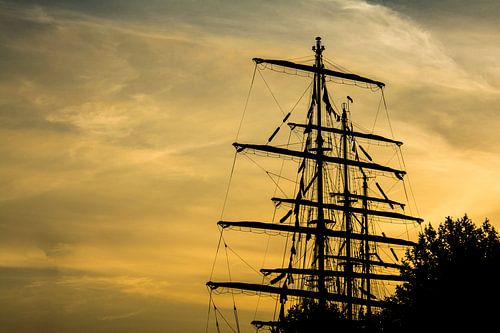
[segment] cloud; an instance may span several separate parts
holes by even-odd
[[[124,314],[107,315],[102,317],[101,320],[107,321],[112,320],[110,321],[125,319],[125,318],[129,318],[141,313],[141,311],[133,311],[135,312],[123,313]]]
[[[497,33],[487,23],[469,33],[458,30],[445,21],[430,23],[414,12],[434,9],[430,4],[403,9],[401,2],[328,1],[280,1],[276,2],[190,1],[49,1],[1,2],[0,27],[1,68],[0,89],[0,261],[4,305],[10,312],[0,319],[8,328],[33,319],[24,331],[54,330],[77,331],[136,330],[147,322],[151,331],[177,326],[180,331],[197,331],[205,324],[206,298],[204,283],[210,271],[218,235],[215,222],[220,215],[234,151],[231,147],[249,88],[254,56],[285,58],[308,56],[315,36],[323,36],[328,60],[387,83],[386,95],[396,136],[402,139],[421,213],[433,221],[464,210],[480,218],[487,212],[493,220],[499,213],[491,208],[499,189],[489,181],[499,176],[493,166],[498,165],[498,111],[500,73],[496,46],[486,41]],[[269,200],[275,185],[260,168],[243,157],[238,158],[225,216],[270,219],[273,207]],[[264,141],[284,118],[258,73],[239,140]],[[289,110],[309,84],[299,78],[262,72],[284,110]],[[232,245],[257,267],[262,261],[251,254],[263,249],[262,239],[246,245],[236,237]],[[380,95],[370,95],[367,102],[361,92],[349,93],[355,100],[353,111],[364,117],[363,107],[378,105]],[[331,90],[336,102],[342,101],[350,88],[336,87]],[[300,120],[299,109],[307,107],[304,99],[293,116]],[[373,118],[366,116],[364,126],[371,129]],[[238,263],[245,274],[252,274],[245,265]],[[471,34],[465,41],[458,38],[463,33]],[[265,165],[279,171],[280,164]],[[184,321],[196,317],[194,325]],[[84,321],[89,326],[77,328]]]
[[[167,329],[172,332],[199,331],[205,326],[206,307],[195,304],[162,299],[149,293],[153,290],[159,290],[162,286],[161,281],[149,281],[145,278],[136,278],[124,276],[110,276],[82,275],[83,272],[63,272],[52,269],[24,269],[0,268],[0,288],[2,292],[1,302],[3,310],[0,316],[3,328],[9,330],[33,332],[42,330],[55,331],[88,332],[89,328],[96,332],[105,332],[113,329],[123,332],[136,332],[141,329],[156,332]]]
[[[369,0],[370,3],[377,3],[411,15],[415,16],[419,19],[425,19],[436,22],[446,22],[458,18],[469,20],[479,18],[489,21],[494,20],[500,10],[494,2],[487,0],[482,0],[473,2],[462,0],[450,0],[435,2],[437,1],[422,0],[409,2],[402,0]]]

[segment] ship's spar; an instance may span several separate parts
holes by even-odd
[[[349,126],[348,111],[348,104],[344,103],[341,115],[337,115],[341,129],[322,125],[323,113],[321,100],[325,103],[327,113],[331,111],[326,88],[326,77],[330,77],[383,88],[386,84],[359,75],[326,69],[323,62],[324,47],[321,42],[321,38],[317,37],[313,48],[316,63],[312,66],[281,60],[254,58],[256,64],[261,65],[278,66],[313,73],[314,84],[311,108],[315,107],[315,124],[310,111],[307,124],[288,122],[291,129],[303,129],[304,133],[315,133],[315,149],[308,149],[307,144],[303,151],[299,151],[266,145],[242,143],[234,143],[237,152],[256,151],[299,159],[302,163],[298,170],[303,169],[306,161],[313,162],[315,172],[308,184],[300,188],[296,199],[272,198],[273,202],[288,204],[293,207],[285,219],[293,212],[296,217],[295,224],[274,223],[253,221],[218,221],[222,228],[243,228],[313,236],[315,241],[316,266],[309,268],[261,268],[261,273],[265,275],[278,274],[269,285],[238,282],[208,282],[207,286],[212,290],[223,288],[243,290],[280,295],[282,310],[287,296],[316,299],[320,309],[326,309],[328,302],[338,302],[343,304],[347,319],[351,321],[355,319],[353,312],[353,305],[364,306],[369,316],[373,307],[383,307],[386,303],[371,296],[371,280],[392,281],[401,281],[401,276],[393,274],[378,274],[370,272],[372,265],[402,269],[401,265],[371,260],[370,243],[403,246],[414,246],[413,242],[397,238],[369,234],[369,217],[380,217],[421,223],[422,219],[391,210],[377,210],[368,208],[370,203],[385,204],[392,209],[396,206],[404,209],[404,204],[388,198],[378,183],[376,183],[383,197],[368,196],[368,179],[365,170],[392,175],[401,180],[407,172],[373,162],[367,152],[361,147],[370,162],[349,158],[349,139],[359,138],[401,146],[402,142],[372,134],[357,132]],[[340,204],[325,202],[324,168],[328,163],[340,166],[343,183],[343,190],[330,193],[330,197],[338,197]],[[294,275],[309,276],[314,277],[315,290],[289,288],[285,278]],[[337,157],[325,154],[323,133],[340,134],[341,152]],[[326,252],[325,245],[329,238],[337,238],[344,241],[344,255],[331,256]],[[362,194],[351,193],[350,174],[352,168],[357,168],[363,176]],[[343,220],[343,230],[334,230],[327,227],[334,222],[325,217],[325,210],[341,212]],[[345,284],[345,293],[329,291],[326,282],[330,277],[342,277]],[[299,218],[299,207],[312,207],[316,209],[316,217],[305,225]],[[364,281],[364,298],[353,294],[353,283],[357,278]],[[352,252],[353,240],[362,244],[364,257],[354,257]],[[361,216],[361,232],[354,232],[352,225],[353,213]],[[338,260],[343,270],[325,268],[325,262],[330,259]],[[315,190],[315,199],[304,199],[303,195],[311,188]],[[275,322],[254,321],[256,325],[280,326]],[[355,265],[362,265],[362,272],[352,270]],[[361,206],[355,206],[351,203],[356,200],[361,200]],[[285,283],[280,286],[274,286],[284,279]]]

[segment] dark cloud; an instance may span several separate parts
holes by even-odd
[[[15,1],[1,1],[11,7],[19,7],[19,5],[27,7],[49,8],[62,9],[80,12],[80,13],[90,15],[97,15],[105,17],[110,17],[123,15],[125,13],[130,13],[133,11],[143,7],[135,5],[133,1],[123,1],[117,0],[103,1],[93,0],[85,1],[71,0],[67,1],[55,0],[27,0],[20,4]]]
[[[236,28],[241,18],[260,20],[260,15],[279,16],[283,14],[283,7],[288,5],[301,6],[303,1],[296,1],[292,2],[283,0],[275,1],[272,5],[265,1],[254,1],[250,2],[244,1],[212,0],[208,1],[186,0],[151,0],[141,3],[131,0],[124,1],[120,0],[104,1],[93,0],[85,1],[71,0],[67,1],[61,0],[24,0],[21,6],[17,1],[9,1],[3,2],[12,7],[20,6],[53,10],[63,10],[81,13],[81,14],[109,19],[124,20],[130,23],[147,21],[151,24],[178,22],[176,23],[204,26],[208,29],[212,29],[214,25],[231,30]]]
[[[168,301],[160,297],[143,295],[133,289],[138,288],[147,280],[139,278],[116,276],[96,275],[89,272],[65,271],[48,268],[9,268],[1,267],[0,272],[0,305],[2,309],[0,316],[0,325],[5,331],[28,332],[89,332],[109,332],[110,330],[122,332],[162,332],[166,330],[172,332],[201,331],[204,327],[206,309],[205,305],[196,305],[180,301],[176,302]]]
[[[380,4],[394,9],[421,20],[429,22],[437,23],[450,20],[456,20],[457,24],[461,20],[469,21],[473,19],[490,20],[497,20],[500,10],[496,1],[490,0],[469,1],[463,0],[447,0],[443,1],[421,0],[414,1],[400,0],[368,0],[369,3]]]
[[[70,132],[76,130],[76,129],[73,125],[65,123],[55,123],[47,120],[45,116],[44,117],[45,111],[33,105],[17,103],[8,102],[0,106],[0,127],[11,130],[19,130],[28,129],[44,131],[57,131]]]

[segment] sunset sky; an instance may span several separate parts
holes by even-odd
[[[234,151],[231,145],[236,135],[254,67],[252,57],[287,59],[310,56],[315,36],[322,36],[328,58],[355,72],[384,82],[394,136],[405,142],[403,151],[420,216],[437,226],[446,216],[460,217],[466,212],[477,224],[488,218],[500,229],[500,50],[500,3],[493,0],[402,1],[326,0],[231,1],[227,0],[94,0],[0,1],[0,327],[7,332],[197,332],[205,331],[208,297],[205,285],[210,273],[219,235],[216,225],[221,213]],[[273,108],[269,128],[273,129],[281,117]]]

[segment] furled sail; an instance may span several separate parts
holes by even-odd
[[[345,73],[328,69],[323,67],[317,67],[303,64],[299,64],[292,62],[284,60],[278,60],[257,58],[253,58],[253,61],[258,64],[268,64],[291,68],[298,70],[325,75],[348,80],[353,81],[361,82],[378,86],[379,88],[383,88],[386,85],[382,82],[374,80],[358,75],[349,73]]]
[[[253,320],[253,324],[258,328],[266,326],[272,327],[272,332],[281,333],[287,310],[306,299],[323,311],[333,304],[340,309],[349,325],[357,325],[375,312],[387,305],[381,292],[386,286],[407,281],[406,275],[396,273],[411,269],[399,259],[404,250],[417,245],[413,240],[399,238],[408,233],[408,224],[421,224],[423,219],[413,215],[411,207],[405,210],[407,203],[406,190],[392,186],[401,184],[406,173],[401,162],[398,167],[395,157],[403,142],[381,135],[355,130],[351,118],[354,94],[350,92],[340,109],[335,102],[337,90],[327,88],[345,80],[361,84],[352,85],[373,88],[366,93],[383,92],[384,83],[355,74],[328,69],[323,62],[321,40],[318,36],[314,47],[315,64],[311,66],[284,60],[254,58],[256,71],[276,66],[311,73],[312,81],[306,90],[310,92],[310,99],[304,103],[303,121],[294,122],[296,114],[292,112],[299,102],[281,119],[269,136],[266,144],[232,143],[236,151],[235,160],[241,153],[252,159],[252,154],[283,159],[281,170],[285,169],[291,176],[265,171],[279,181],[272,180],[284,196],[270,198],[275,205],[272,222],[249,220],[234,221],[222,220],[217,223],[220,228],[222,244],[227,248],[226,239],[221,233],[231,230],[283,236],[284,255],[267,267],[252,268],[258,280],[247,280],[248,274],[241,279],[232,274],[226,252],[228,278],[212,279],[206,284],[210,293],[245,293],[273,295],[278,310],[272,321]],[[298,142],[282,142],[284,129],[299,138]],[[281,188],[280,179],[290,181],[291,186]],[[238,325],[237,312],[233,294],[235,321]],[[406,233],[393,231],[400,226],[406,229]],[[382,229],[381,224],[390,226],[392,230]],[[391,164],[378,162],[388,160]],[[364,127],[357,124],[356,129]],[[286,160],[290,163],[284,168]]]

